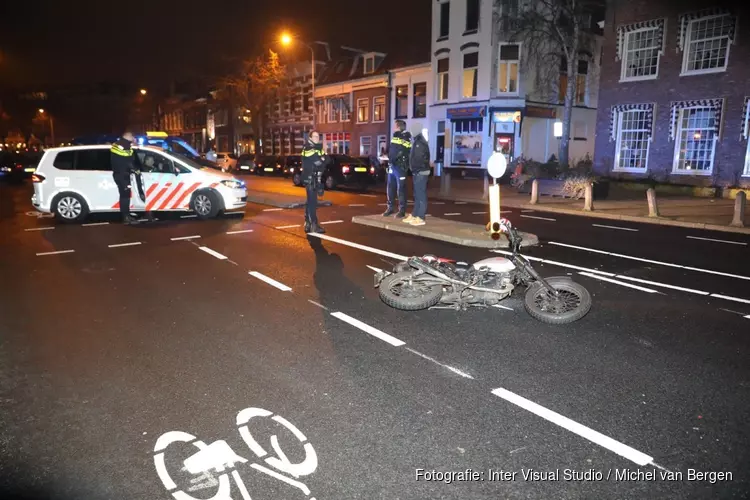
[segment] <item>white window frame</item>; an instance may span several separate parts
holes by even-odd
[[[367,75],[374,73],[375,69],[374,60],[375,59],[373,55],[371,55],[369,56],[364,57],[363,68],[363,72],[366,76]],[[368,71],[368,62],[370,63],[370,67]]]
[[[697,23],[708,19],[726,17],[731,17],[730,13],[717,15],[706,16],[689,21],[688,25],[685,32],[685,39],[683,53],[683,57],[680,76],[687,76],[725,72],[727,68],[731,50],[732,41],[728,36],[703,39],[702,41],[713,40],[719,40],[723,38],[727,38],[727,46],[724,64],[722,67],[708,69],[692,70],[687,70],[690,53],[690,48],[692,43],[699,43],[692,41],[692,36],[693,26]]]
[[[714,133],[710,162],[711,168],[706,170],[688,169],[678,169],[680,148],[681,144],[683,115],[687,111],[697,109],[706,109],[713,112],[713,108],[706,106],[691,106],[679,109],[678,114],[677,126],[674,139],[675,144],[672,173],[682,175],[708,176],[712,175],[715,165],[715,159],[716,147],[719,137],[719,133]]]
[[[316,119],[317,117],[317,123],[322,124],[327,123],[326,116],[327,107],[325,99],[316,99],[314,106],[315,111],[317,114]]]
[[[436,64],[436,87],[435,92],[436,92],[435,99],[436,102],[443,102],[449,100],[450,79],[449,81],[450,67],[450,61],[449,57],[445,57],[438,60]],[[443,60],[447,58],[449,67],[448,71],[441,72],[437,71],[439,67],[439,61]],[[445,89],[445,95],[446,96],[442,97],[441,89]],[[445,85],[442,85],[444,81]]]
[[[340,121],[340,114],[338,109],[340,98],[328,98],[326,101],[327,115],[328,119],[328,123],[336,123]]]
[[[359,150],[360,156],[371,156],[372,154],[372,136],[360,136],[360,146]],[[367,139],[369,151],[370,152],[366,154],[363,152],[365,139]]]
[[[384,154],[387,155],[388,151],[388,140],[386,135],[378,135],[377,138],[377,146],[376,144],[377,151],[377,155],[380,159],[381,151],[381,147],[380,149],[381,144],[384,145]]]
[[[479,51],[468,51],[462,53],[461,76],[461,100],[476,100],[479,92],[478,71],[480,66],[479,55]],[[474,77],[477,83],[477,91],[475,95],[471,96],[465,96],[464,91],[466,84],[466,77],[469,70],[474,70]],[[475,52],[477,55],[477,65],[473,67],[468,68],[464,67],[463,59],[467,55],[474,54]]]
[[[646,152],[645,156],[644,167],[640,168],[619,167],[622,149],[623,129],[622,124],[625,113],[647,113],[645,110],[635,109],[618,112],[617,121],[617,133],[614,166],[613,170],[619,172],[642,173],[647,172],[650,152],[650,146],[652,141],[650,136],[646,141]]]
[[[497,85],[496,86],[498,94],[507,95],[519,95],[520,88],[521,72],[520,61],[522,48],[522,44],[520,43],[500,43],[498,49]],[[517,67],[516,70],[517,77],[516,90],[512,92],[505,92],[500,89],[500,73],[501,65],[505,64],[509,67],[511,63],[515,63]],[[518,46],[519,56],[518,60],[505,60],[501,59],[501,47],[507,45],[514,45]],[[508,83],[510,76],[510,71],[506,70],[507,79],[506,83]]]
[[[349,105],[348,105],[351,101],[350,97],[341,97],[339,104],[340,107],[339,112],[339,118],[341,122],[347,122],[351,121],[351,109]],[[346,112],[346,117],[344,116]]]
[[[750,139],[749,141],[748,139],[747,144],[745,159],[745,163],[743,172],[742,177],[750,177]]]
[[[742,177],[750,177],[750,102],[747,102],[745,108],[744,113],[743,132],[747,145],[744,166]]]
[[[622,48],[621,69],[620,82],[643,81],[657,79],[659,74],[660,60],[663,50],[664,41],[658,46],[656,66],[656,73],[652,75],[640,76],[626,76],[628,65],[628,55],[637,52],[637,50],[628,51],[629,38],[636,34],[651,31],[658,33],[660,27],[657,26],[653,27],[647,27],[625,32]],[[662,37],[666,37],[666,30],[662,33]]]
[[[357,98],[357,123],[359,124],[370,123],[370,104],[369,99],[365,98]],[[367,115],[365,120],[360,120],[360,115],[359,111],[362,103],[364,103],[364,107],[367,111],[366,115]]]
[[[385,122],[386,100],[385,96],[374,96],[372,104],[372,117],[371,119],[372,123],[381,123]],[[376,120],[376,114],[375,112],[376,106],[382,106],[381,118]],[[381,99],[380,103],[376,102]]]
[[[409,104],[410,84],[401,84],[394,87],[394,106],[393,110],[395,119],[408,119],[409,115]],[[398,89],[402,88],[406,89],[405,99],[406,99],[405,111],[405,115],[399,115],[399,100],[404,98],[404,96],[400,97],[399,98]]]

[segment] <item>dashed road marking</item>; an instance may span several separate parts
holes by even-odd
[[[40,227],[36,228],[32,228],[24,229],[24,231],[38,231],[51,230],[56,228],[54,227]]]
[[[322,225],[331,224],[343,223],[345,221],[341,220],[334,220],[332,221],[327,221],[319,223]]]
[[[360,194],[361,196],[375,198],[377,197],[377,195],[371,194]]]
[[[405,348],[405,349],[446,369],[463,377],[474,380],[474,377],[467,373],[461,370],[451,366],[438,362],[437,360],[408,347]]]
[[[629,228],[614,226],[596,224],[592,224],[592,226],[597,227],[611,229],[622,230],[627,231],[638,232],[639,230],[637,229]]]
[[[614,277],[616,274],[601,271],[594,269],[563,263],[561,262],[543,259],[526,255],[523,257],[528,260],[541,262],[541,263],[553,265],[581,271],[585,271],[594,273],[605,276]],[[505,251],[499,250],[491,250],[491,252],[498,253],[506,255],[512,255],[512,252]]]
[[[525,209],[520,211],[523,213],[535,212],[534,211],[534,210],[529,209]]]
[[[572,432],[625,458],[632,461],[641,466],[647,465],[653,463],[653,458],[639,451],[559,414],[507,390],[503,388],[498,388],[490,391],[496,396],[501,398],[567,430]]]
[[[249,233],[255,231],[252,229],[248,229],[244,230],[240,230],[230,231],[226,232],[227,235],[240,234],[245,233]]]
[[[333,312],[331,315],[385,342],[396,347],[404,345],[406,343],[388,334],[366,324],[356,319],[341,312]]]
[[[127,242],[129,243],[112,244],[107,246],[110,248],[126,247],[131,246],[137,246],[142,244],[142,242]]]
[[[197,214],[192,214],[190,215],[182,215],[181,218],[197,218]]]
[[[438,205],[445,205],[446,203],[447,202],[439,201],[433,201],[435,202],[430,202],[431,204]]]
[[[693,289],[676,286],[637,278],[630,277],[622,275],[617,275],[616,278],[623,279],[640,283],[654,286],[667,288],[685,292],[694,293],[700,295],[711,295],[707,292]]]
[[[475,211],[477,212],[472,212],[472,214],[477,215],[482,214],[486,214],[489,212],[483,211]]]
[[[366,205],[364,204],[350,204],[347,206],[352,207],[363,207]]]
[[[222,260],[226,260],[229,258],[228,257],[209,248],[204,246],[200,247],[199,248],[199,249],[217,258],[218,259]]]
[[[719,298],[732,301],[737,302],[748,304],[750,304],[750,300],[746,299],[729,296],[727,296],[719,294],[713,294],[713,292],[710,296],[715,298]]]
[[[193,235],[191,236],[177,237],[171,238],[171,241],[177,241],[184,240],[197,239],[202,237],[199,235]]]
[[[514,309],[509,307],[498,304],[495,304],[493,307],[497,308],[502,309],[513,311],[514,311]]]
[[[463,215],[460,213],[445,213],[442,215],[447,216],[456,216]]]
[[[311,236],[337,243],[354,248],[389,257],[404,261],[408,259],[408,257],[367,246],[323,234],[315,233],[309,233],[309,236]]]
[[[266,209],[263,209],[264,212],[281,211],[284,209],[282,208],[270,208]]]
[[[550,221],[556,221],[556,219],[552,218],[548,218],[544,217],[527,215],[520,215],[520,217],[536,219]]]
[[[260,280],[265,282],[270,285],[273,286],[282,291],[291,291],[293,289],[271,278],[260,273],[255,271],[252,271],[248,274]]]
[[[295,225],[291,225],[279,226],[275,227],[275,229],[287,229],[299,227],[302,225],[298,224],[293,224]]]
[[[457,201],[453,204],[458,205],[464,205],[468,204],[468,202],[462,201]]]
[[[593,273],[585,272],[580,272],[581,275],[607,282],[630,288],[638,290],[649,293],[662,293],[655,290],[631,284],[620,281],[599,275]]]
[[[74,250],[62,250],[60,251],[44,252],[36,253],[37,256],[44,256],[61,254],[72,253],[76,251]]]
[[[312,303],[314,305],[327,311],[329,310],[327,307],[317,302],[310,299],[308,299],[308,302]]]
[[[101,226],[104,225],[108,225],[111,223],[107,222],[98,222],[96,223],[88,223],[82,224],[82,227]]]
[[[747,246],[748,244],[744,242],[740,242],[727,240],[723,240],[710,238],[700,237],[690,236],[686,236],[686,238],[691,239],[708,241],[724,243],[731,244]]]

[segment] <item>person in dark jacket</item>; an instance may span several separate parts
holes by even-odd
[[[322,174],[330,159],[324,152],[319,133],[313,130],[309,134],[301,154],[302,158],[302,182],[306,189],[307,199],[305,213],[305,224],[304,228],[306,233],[313,232],[322,234],[326,232],[319,223],[317,216],[317,199],[319,191],[322,187]]]
[[[389,157],[389,164],[387,182],[387,210],[381,215],[390,217],[394,212],[394,203],[396,196],[398,196],[399,208],[395,217],[403,219],[406,215],[406,177],[409,167],[409,155],[411,147],[411,135],[406,130],[406,123],[402,120],[395,120],[394,127],[395,131],[391,140],[388,157]]]
[[[124,224],[137,224],[138,220],[134,218],[130,215],[131,192],[131,176],[136,170],[136,164],[137,158],[132,147],[134,140],[132,133],[125,132],[122,137],[113,143],[110,149],[111,164],[114,181],[118,187],[120,211],[122,218]]]
[[[423,128],[422,123],[416,122],[411,125],[411,134],[413,138],[409,161],[412,174],[414,199],[414,208],[412,214],[402,221],[415,226],[420,226],[425,224],[425,217],[427,206],[427,183],[430,173],[430,157],[429,146],[426,136],[427,130]]]

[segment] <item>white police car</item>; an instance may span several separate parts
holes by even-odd
[[[146,202],[141,201],[134,184],[132,190],[131,211],[192,211],[201,219],[216,217],[220,212],[244,209],[247,201],[247,193],[245,183],[219,170],[204,167],[187,157],[148,146],[135,146],[134,150],[144,168],[143,177]],[[32,203],[39,212],[52,213],[62,222],[81,222],[89,213],[106,212],[119,212],[119,193],[113,178],[110,163],[110,145],[91,145],[55,148],[46,150],[32,178],[34,187]]]

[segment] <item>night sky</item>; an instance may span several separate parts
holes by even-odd
[[[151,1],[135,0],[119,3],[102,0],[41,0],[35,3],[5,0],[0,21],[0,84],[17,86],[104,81],[115,81],[149,87],[196,77],[210,78],[232,68],[235,63],[265,48],[281,50],[276,44],[278,33],[284,28],[308,40],[320,40],[370,50],[392,52],[402,47],[423,46],[427,59],[430,43],[431,0],[379,0],[375,2],[355,2],[351,0],[213,0]]]

